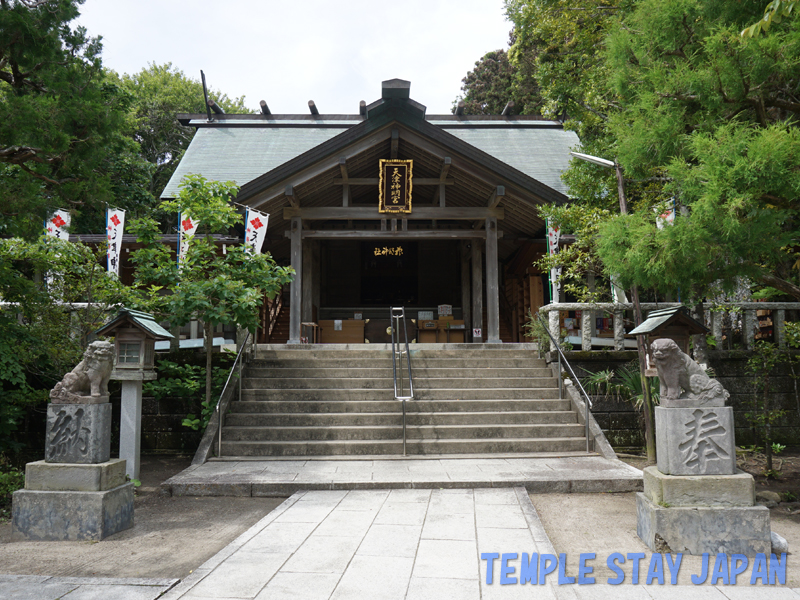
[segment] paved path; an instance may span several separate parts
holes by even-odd
[[[178,583],[178,579],[167,580],[163,579],[137,579],[58,577],[14,575],[0,575],[0,598],[12,600],[155,600]]]
[[[642,472],[618,460],[609,460],[597,455],[576,454],[571,456],[563,454],[528,458],[480,458],[469,456],[446,458],[391,458],[294,460],[234,459],[213,460],[199,466],[190,467],[163,483],[161,488],[172,495],[257,496],[289,495],[302,490],[310,490],[479,488],[490,487],[498,488],[523,487],[532,493],[603,492],[642,491]]]
[[[253,599],[258,600],[481,600],[528,598],[540,600],[669,600],[800,600],[800,594],[788,588],[748,587],[609,585],[557,586],[557,573],[549,575],[544,585],[499,585],[501,561],[495,561],[492,585],[486,583],[486,561],[480,558],[481,552],[555,553],[524,488],[480,489],[418,490],[413,489],[298,492],[163,597],[167,600]]]

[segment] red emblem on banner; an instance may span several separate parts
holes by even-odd
[[[194,226],[191,220],[187,218],[181,223],[182,227],[183,227],[184,231],[189,231],[194,228]]]
[[[52,223],[56,225],[57,227],[61,227],[65,225],[66,223],[60,215],[56,215],[55,218],[52,219]]]
[[[116,214],[115,214],[111,217],[110,221],[116,226],[119,226],[120,222],[120,220]]]
[[[256,218],[250,221],[253,226],[256,230],[261,227],[263,226],[263,224],[257,216]]]

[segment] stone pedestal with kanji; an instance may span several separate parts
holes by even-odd
[[[767,507],[755,505],[755,484],[752,476],[737,469],[736,462],[733,409],[724,405],[727,395],[717,382],[698,381],[699,374],[688,376],[665,373],[659,364],[659,376],[662,380],[663,404],[655,409],[657,449],[657,466],[644,469],[644,492],[637,494],[637,534],[655,552],[698,554],[736,553],[750,556],[771,551],[770,515]],[[694,402],[696,396],[679,383],[691,381],[711,391],[694,406],[685,406]],[[681,352],[672,363],[691,372],[690,358]],[[665,340],[660,340],[653,344],[665,348]],[[673,384],[670,390],[664,382],[665,378]]]
[[[133,526],[134,502],[133,484],[126,481],[126,460],[110,459],[111,405],[108,401],[107,385],[113,363],[113,350],[108,342],[93,342],[87,350],[83,361],[54,388],[48,410],[45,446],[45,460],[26,464],[25,489],[15,492],[12,497],[12,539],[50,541],[100,540]]]

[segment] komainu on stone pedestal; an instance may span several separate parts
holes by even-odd
[[[708,377],[703,368],[679,349],[674,341],[660,338],[650,345],[661,383],[661,403],[655,410],[657,466],[645,468],[643,493],[637,493],[637,534],[653,552],[679,552],[693,554],[737,553],[752,556],[770,551],[770,516],[767,508],[755,505],[754,482],[752,476],[737,470],[733,408],[724,404],[730,395],[719,382]]]
[[[720,382],[710,378],[702,367],[690,357],[681,351],[673,340],[667,339],[657,339],[651,345],[651,351],[658,373],[660,384],[660,406],[667,408],[684,408],[691,407],[724,406],[730,394],[724,389]]]
[[[97,404],[109,402],[108,384],[113,367],[114,348],[113,344],[103,341],[95,341],[90,344],[84,354],[83,360],[54,387],[50,394],[51,402],[57,404]]]

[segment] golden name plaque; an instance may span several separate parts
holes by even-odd
[[[380,159],[379,164],[380,177],[379,188],[379,213],[412,213],[412,176],[413,160],[394,160]]]

